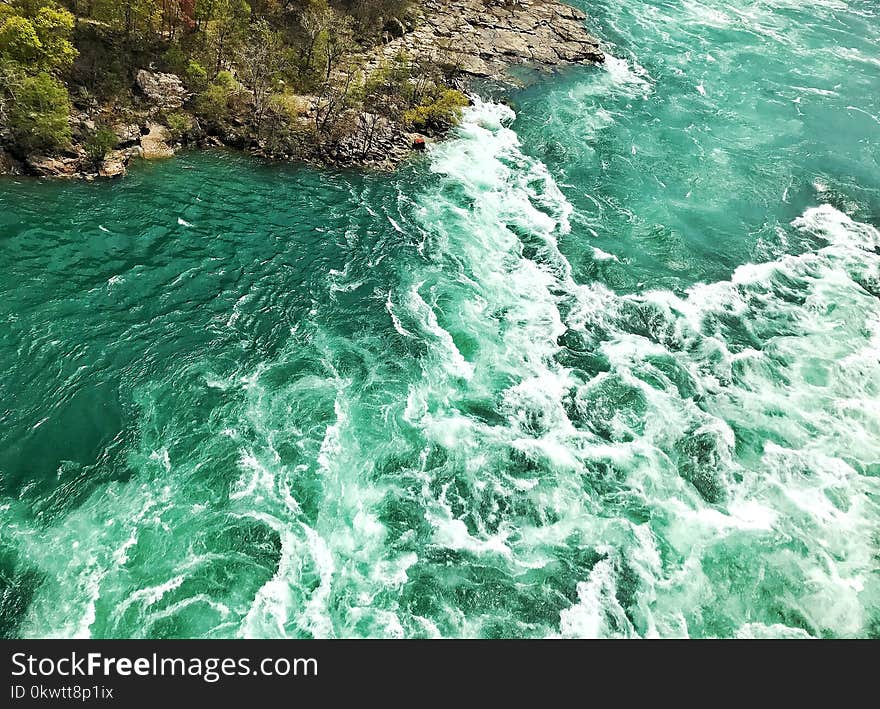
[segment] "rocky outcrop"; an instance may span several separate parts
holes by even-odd
[[[352,116],[351,129],[347,134],[329,144],[317,146],[313,157],[315,161],[338,166],[368,166],[384,169],[392,169],[409,155],[416,136],[403,129],[401,125],[384,117],[366,112],[362,112]]]
[[[140,137],[140,144],[143,158],[148,160],[168,158],[174,156],[174,150],[169,144],[170,137],[168,129],[165,126],[158,123],[150,123],[148,126],[148,133]]]
[[[526,65],[538,69],[548,69],[574,64],[602,62],[604,57],[597,40],[588,33],[584,25],[585,15],[581,11],[554,0],[425,0],[423,17],[414,30],[387,42],[380,50],[381,58],[389,58],[401,51],[472,76],[510,82],[512,78],[509,72],[510,65]]]
[[[246,116],[233,116],[221,126],[201,126],[191,115],[189,129],[174,138],[163,123],[171,112],[187,114],[186,103],[190,96],[178,75],[140,69],[136,75],[131,104],[120,111],[117,107],[100,107],[94,99],[75,101],[79,109],[70,118],[74,149],[62,156],[35,155],[18,162],[11,139],[0,130],[0,173],[25,172],[41,176],[94,178],[122,176],[131,158],[161,159],[173,156],[175,142],[206,147],[225,145],[275,159],[304,159],[327,165],[393,168],[415,149],[423,150],[429,137],[408,132],[401,122],[354,108],[343,119],[344,130],[316,142],[313,131],[318,118],[320,98],[301,95],[296,110],[304,138],[277,145],[249,123]],[[414,14],[388,20],[383,31],[384,43],[359,57],[364,73],[369,73],[403,51],[433,71],[439,69],[462,78],[458,88],[466,88],[469,78],[482,78],[516,84],[510,69],[517,65],[543,70],[605,60],[596,40],[585,30],[585,14],[557,0],[422,0]],[[85,158],[84,146],[99,126],[112,126],[117,143],[99,164]]]
[[[172,110],[181,108],[189,95],[184,87],[180,78],[173,74],[153,72],[142,69],[136,75],[136,84],[148,101],[159,109]]]
[[[140,142],[143,131],[141,129],[140,125],[136,123],[117,123],[113,128],[119,142],[118,145],[121,147],[126,147],[134,145]]]
[[[105,178],[120,177],[124,175],[131,156],[131,152],[124,150],[114,150],[107,154],[101,164],[98,171],[98,175]]]
[[[8,174],[13,175],[22,173],[24,169],[20,162],[0,147],[0,174]]]
[[[31,155],[25,160],[25,164],[28,170],[31,174],[44,177],[63,178],[73,178],[81,176],[82,166],[82,158],[78,157],[62,157],[38,155]]]

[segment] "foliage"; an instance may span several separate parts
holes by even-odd
[[[74,18],[67,10],[45,6],[39,8],[31,18],[20,14],[8,14],[4,19],[0,19],[0,57],[18,64],[22,71],[32,73],[44,71],[57,74],[67,70],[71,65],[77,54],[76,50],[71,42]]]
[[[177,142],[181,141],[192,126],[191,118],[186,113],[180,112],[175,112],[167,115],[165,121],[167,125],[171,142]]]
[[[467,97],[458,90],[447,88],[441,88],[435,93],[427,97],[420,105],[406,111],[404,115],[405,122],[413,128],[418,130],[439,131],[446,130],[455,125],[461,120],[462,110],[470,103]]]
[[[411,0],[15,0],[0,3],[0,120],[11,127],[18,152],[59,149],[71,140],[68,124],[70,101],[65,83],[72,87],[79,110],[89,110],[97,100],[122,109],[129,100],[136,72],[143,68],[177,74],[194,97],[185,108],[211,130],[231,125],[283,153],[294,140],[335,141],[351,129],[361,108],[367,113],[374,126],[404,120],[426,130],[440,130],[456,121],[466,98],[454,91],[437,88],[440,78],[402,53],[365,75],[361,58],[366,48],[413,27],[406,13]],[[83,144],[91,160],[98,160],[107,152],[110,139],[105,129],[98,129]],[[183,112],[165,116],[173,138],[180,139],[190,127],[190,119]],[[309,105],[311,124],[304,118]]]
[[[96,165],[100,163],[106,156],[118,144],[118,139],[114,131],[106,127],[102,126],[92,132],[83,143],[83,147],[87,157],[91,163]]]
[[[230,100],[237,88],[237,83],[231,73],[227,71],[221,71],[210,85],[200,94],[196,97],[193,103],[193,111],[199,116],[216,125],[223,122],[228,117],[230,106]]]
[[[91,17],[108,25],[122,36],[126,43],[140,43],[148,40],[157,33],[162,23],[162,3],[155,0],[91,0]]]
[[[67,89],[59,80],[45,71],[33,75],[25,74],[16,75],[6,83],[5,90],[11,94],[13,100],[9,102],[5,109],[8,125],[13,134],[18,149],[25,154],[35,151],[51,150],[69,143],[71,135],[68,119],[70,106]]]
[[[78,54],[71,41],[74,24],[74,16],[65,9],[46,6],[40,8],[33,19],[33,24],[42,46],[41,54],[38,61],[42,69],[53,72],[60,72],[69,69]]]
[[[200,91],[208,87],[208,74],[204,67],[194,59],[190,59],[187,64],[185,69],[182,73],[188,87],[193,90]]]

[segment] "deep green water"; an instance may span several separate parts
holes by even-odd
[[[176,637],[207,636],[880,636],[880,98],[880,9],[875,1],[590,2],[590,26],[613,56],[606,67],[571,70],[511,96],[513,107],[477,102],[456,137],[394,175],[343,174],[263,164],[232,154],[195,154],[137,168],[121,183],[65,184],[5,180],[0,191],[0,633],[13,636]]]

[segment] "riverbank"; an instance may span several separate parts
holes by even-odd
[[[85,91],[74,101],[69,120],[72,139],[64,150],[23,154],[12,143],[9,130],[0,132],[0,173],[62,178],[96,179],[122,176],[133,159],[168,159],[180,148],[230,147],[271,159],[303,161],[329,166],[391,169],[432,140],[440,139],[451,126],[475,79],[515,85],[511,68],[522,66],[545,72],[569,65],[604,61],[596,39],[586,31],[583,12],[554,0],[535,0],[513,3],[478,0],[427,1],[385,24],[381,44],[358,50],[347,65],[334,68],[335,91],[286,95],[279,105],[264,108],[257,93],[235,82],[237,110],[214,121],[195,108],[198,100],[181,76],[147,67],[138,69],[130,86],[111,102],[100,102]],[[402,84],[432,86],[432,103],[420,108],[423,115],[403,110],[380,89],[372,94],[365,88],[393,73],[403,57],[407,65]],[[99,129],[106,147],[97,156],[90,144]],[[326,116],[334,111],[332,123]]]

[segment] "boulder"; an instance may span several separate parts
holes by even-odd
[[[136,75],[136,84],[147,99],[161,109],[176,109],[181,107],[189,95],[178,76],[174,74],[148,71],[142,68]]]
[[[407,28],[401,20],[395,17],[393,17],[386,22],[382,31],[392,38],[396,38],[403,37],[407,32]]]
[[[21,170],[21,167],[17,160],[16,160],[1,148],[0,149],[0,174],[20,174]]]
[[[127,151],[119,150],[114,150],[106,155],[99,168],[98,174],[102,177],[108,178],[121,176],[125,174],[127,164],[129,160],[129,155]]]
[[[167,128],[159,123],[150,123],[148,126],[149,132],[141,137],[141,146],[144,159],[162,159],[174,156],[174,151],[168,143],[170,136]]]
[[[129,146],[139,142],[141,138],[141,130],[139,125],[135,123],[121,123],[115,125],[113,128],[118,140],[118,145],[123,146]]]
[[[81,167],[81,159],[72,157],[54,157],[42,155],[32,155],[27,157],[26,161],[26,165],[30,173],[40,176],[67,178],[77,177],[80,173]]]

